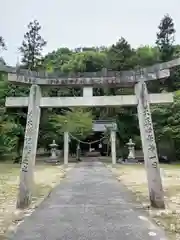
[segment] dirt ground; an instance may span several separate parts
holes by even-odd
[[[41,162],[36,165],[35,170],[35,186],[33,195],[32,204],[29,209],[23,211],[16,210],[16,201],[18,190],[19,180],[20,164],[4,163],[0,163],[0,240],[5,239],[5,233],[7,230],[13,231],[19,222],[23,220],[24,215],[29,215],[38,205],[49,193],[65,176],[65,174],[68,170],[72,168],[74,164],[70,164],[66,169],[63,165],[51,165]]]
[[[141,202],[146,210],[148,211],[151,216],[156,222],[156,223],[162,227],[166,230],[167,234],[171,240],[176,240],[180,239],[180,165],[160,165],[163,184],[165,195],[166,210],[158,210],[149,208],[148,190],[147,185],[146,173],[143,164],[130,165],[118,164],[113,168],[109,163],[107,165],[121,182],[129,189],[135,194],[136,200]]]

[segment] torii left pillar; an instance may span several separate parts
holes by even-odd
[[[40,115],[41,111],[40,106],[41,94],[41,90],[39,86],[37,85],[32,85],[30,89],[30,93],[28,101],[28,110],[26,126],[23,151],[21,167],[20,178],[19,192],[17,202],[17,208],[25,208],[29,206],[32,200],[32,195],[34,184],[34,167],[35,163],[37,146],[39,129]]]

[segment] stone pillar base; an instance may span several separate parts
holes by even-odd
[[[59,159],[55,158],[57,159],[51,158],[53,159],[50,158],[48,159],[46,159],[45,162],[48,163],[58,163],[59,161]]]

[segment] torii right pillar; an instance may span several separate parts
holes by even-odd
[[[135,86],[135,93],[137,97],[137,104],[138,102],[137,108],[139,123],[141,138],[143,150],[145,167],[146,167],[148,184],[149,192],[150,203],[152,207],[164,209],[165,207],[164,198],[164,194],[163,190],[161,177],[160,172],[159,161],[157,151],[152,121],[150,108],[148,92],[147,89],[146,84],[142,78],[140,78],[140,80]]]

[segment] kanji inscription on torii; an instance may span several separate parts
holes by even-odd
[[[9,73],[8,76],[8,80],[15,83],[28,84],[46,85],[65,86],[101,86],[103,87],[107,85],[112,87],[116,87],[122,85],[134,85],[135,83],[136,76],[134,72],[127,72],[126,76],[124,72],[122,75],[118,73],[114,72],[114,74],[112,73],[106,76],[94,76],[88,77],[84,76],[66,77],[60,77],[44,78],[36,77],[29,75],[19,75],[15,73]],[[157,73],[147,73],[146,77],[147,81],[149,80],[153,80],[157,79]],[[159,74],[163,74],[166,76],[168,70],[164,70],[158,73]]]
[[[89,72],[72,74],[66,74],[61,72],[59,73],[51,73],[40,71],[42,72],[36,72],[23,69],[19,69],[6,66],[0,66],[0,71],[8,72],[8,80],[15,84],[23,84],[30,85],[34,84],[38,85],[59,86],[71,86],[76,87],[89,86],[100,87],[109,86],[113,87],[122,86],[132,86],[138,81],[139,75],[139,70],[122,71],[109,71],[105,69],[99,72]],[[178,61],[173,60],[165,65],[161,64],[151,67],[142,69],[143,74],[145,79],[145,81],[149,81],[159,79],[167,76],[168,66],[177,65]]]

